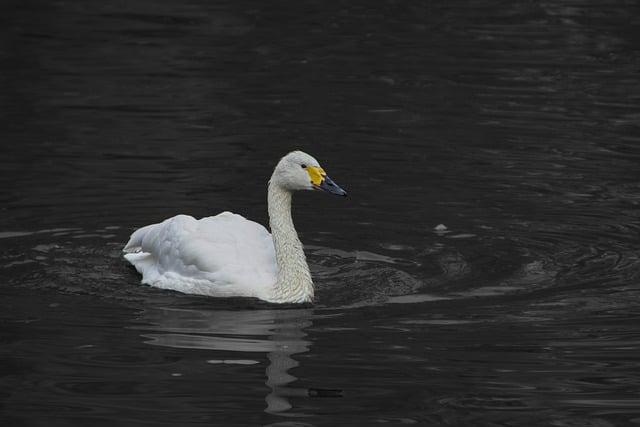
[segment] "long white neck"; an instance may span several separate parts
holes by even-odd
[[[294,226],[291,214],[291,205],[292,195],[290,191],[284,189],[272,180],[269,184],[268,191],[268,209],[270,224],[275,250],[278,272],[272,301],[282,303],[286,302],[297,303],[313,301],[314,289],[309,269],[303,249]]]

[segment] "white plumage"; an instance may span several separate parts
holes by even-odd
[[[277,271],[275,252],[271,235],[262,225],[230,212],[224,212],[218,215],[197,220],[191,216],[179,215],[168,219],[158,224],[149,225],[136,231],[124,249],[126,259],[131,262],[142,275],[143,283],[166,289],[170,289],[186,293],[220,297],[243,296],[267,299],[276,281]]]
[[[282,158],[276,167],[269,183],[268,195],[269,215],[273,236],[261,225],[236,214],[226,212],[198,220],[188,215],[178,215],[157,224],[148,225],[134,232],[124,249],[125,257],[142,274],[142,283],[165,289],[170,289],[186,293],[220,297],[238,296],[259,298],[271,302],[307,302],[313,299],[313,285],[304,253],[291,219],[291,192],[297,190],[322,189],[333,194],[347,195],[329,179],[313,157],[301,152],[295,151]]]

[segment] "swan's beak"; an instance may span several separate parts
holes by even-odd
[[[306,168],[310,177],[313,187],[318,190],[322,190],[331,194],[342,196],[347,196],[347,193],[328,177],[322,168],[313,166],[309,166]]]
[[[318,188],[331,194],[342,196],[347,196],[347,192],[341,188],[327,176],[325,175]]]

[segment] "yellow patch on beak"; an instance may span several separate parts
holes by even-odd
[[[315,185],[320,185],[326,175],[325,171],[320,167],[310,166],[306,166],[306,170],[310,177],[311,183]]]

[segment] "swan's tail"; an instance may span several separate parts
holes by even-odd
[[[128,253],[126,254],[141,252],[143,240],[147,233],[158,224],[153,224],[141,228],[135,231],[131,236],[128,242],[123,249],[123,252]]]
[[[138,272],[142,274],[143,278],[142,283],[151,283],[153,277],[157,276],[157,270],[155,267],[155,261],[151,253],[148,253],[143,250],[143,242],[146,236],[157,224],[153,224],[141,228],[135,231],[131,236],[128,242],[123,249],[124,254],[124,258],[134,266]]]

